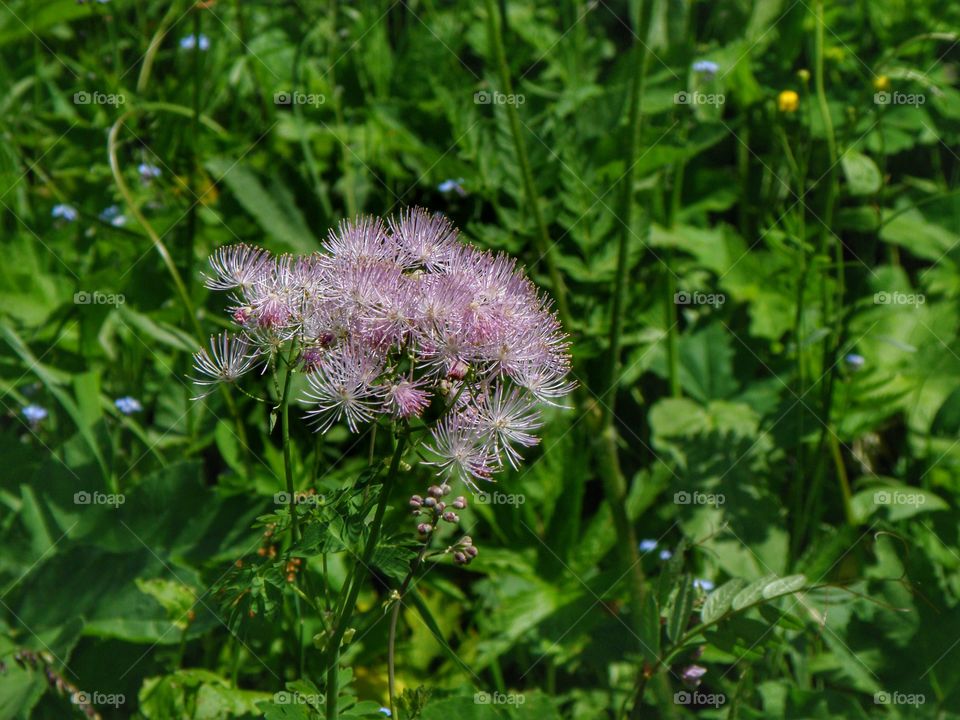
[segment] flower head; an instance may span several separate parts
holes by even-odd
[[[713,61],[705,60],[699,60],[693,63],[692,68],[694,72],[701,73],[710,76],[715,75],[719,69],[719,65]]]
[[[208,37],[202,33],[198,36],[192,34],[182,38],[179,44],[181,49],[189,50],[193,50],[197,48],[202,51],[207,51],[211,45]]]
[[[657,540],[651,539],[643,539],[639,544],[639,550],[644,553],[649,552],[657,548],[658,544]]]
[[[147,163],[140,163],[138,166],[138,173],[142,182],[145,184],[149,184],[153,180],[160,177],[162,175],[162,171],[158,166]]]
[[[799,95],[794,90],[785,90],[780,92],[777,99],[777,106],[779,111],[785,113],[793,113],[799,108]]]
[[[193,382],[198,385],[208,386],[220,383],[232,383],[252,368],[257,362],[258,351],[245,337],[223,333],[211,339],[209,353],[205,348],[194,354],[194,368],[199,375]]]
[[[35,404],[31,404],[22,408],[22,414],[29,424],[34,428],[41,422],[48,417],[48,411],[44,408]]]
[[[873,83],[874,90],[878,92],[884,92],[889,90],[891,86],[890,78],[885,75],[879,75],[874,78]]]
[[[142,405],[138,400],[130,396],[125,396],[115,400],[114,404],[119,411],[125,415],[130,415],[134,413],[142,411]]]
[[[60,203],[54,206],[51,212],[51,216],[56,219],[61,219],[67,222],[74,222],[79,216],[78,211],[72,205]]]

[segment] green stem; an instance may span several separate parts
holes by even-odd
[[[298,541],[300,536],[296,506],[291,454],[289,419],[289,397],[293,373],[293,354],[296,346],[291,344],[290,352],[287,358],[287,365],[282,396],[280,404],[282,441],[286,488],[289,498],[289,509],[291,517],[291,536],[292,542]]]
[[[344,603],[334,626],[330,641],[327,674],[326,702],[327,714],[326,720],[338,720],[338,671],[340,643],[350,621],[360,588],[361,567],[368,567],[379,539],[390,491],[395,480],[406,441],[406,434],[400,434],[381,492],[370,529],[370,533],[351,579]]]
[[[565,285],[552,251],[552,244],[548,228],[543,216],[528,154],[521,130],[521,123],[516,105],[511,102],[505,105],[519,165],[521,169],[523,186],[537,230],[535,237],[536,250],[546,263],[559,318],[563,326],[569,331],[572,327]],[[510,72],[506,57],[501,27],[501,18],[493,0],[485,0],[487,16],[489,37],[496,59],[503,93],[509,96],[513,94]]]

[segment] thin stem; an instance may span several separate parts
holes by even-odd
[[[505,106],[518,160],[521,170],[524,188],[537,231],[535,236],[536,250],[546,264],[560,321],[565,328],[572,329],[572,324],[566,294],[566,288],[558,266],[553,255],[550,235],[542,213],[526,146],[522,134],[519,113],[515,104],[508,102]],[[509,96],[513,94],[511,77],[503,42],[500,14],[495,5],[494,0],[485,0],[488,24],[489,37],[496,59],[503,93]]]
[[[330,638],[329,657],[327,671],[327,696],[326,700],[327,714],[326,720],[338,720],[338,669],[340,644],[351,618],[360,588],[361,567],[368,567],[379,539],[385,512],[391,489],[395,481],[406,442],[405,432],[398,436],[397,442],[387,475],[384,480],[374,517],[370,527],[370,532],[360,558],[354,567],[354,572],[341,610],[336,621]]]
[[[300,536],[297,512],[293,477],[289,425],[289,398],[294,366],[292,361],[296,345],[292,344],[287,359],[287,365],[282,396],[280,401],[282,441],[286,489],[289,499],[289,509],[291,517],[291,539],[294,543],[299,540]]]

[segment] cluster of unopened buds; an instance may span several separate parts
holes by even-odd
[[[467,508],[467,499],[460,495],[448,503],[443,500],[452,491],[448,485],[434,485],[429,487],[425,497],[413,495],[409,502],[414,516],[422,517],[426,514],[426,520],[419,523],[417,527],[418,533],[425,543],[429,541],[441,522],[445,522],[455,525],[459,523],[460,518],[456,511]],[[465,565],[478,555],[478,550],[473,544],[470,536],[464,536],[455,544],[446,549],[444,553],[452,553],[454,562],[459,565]]]
[[[273,522],[267,525],[263,534],[264,544],[256,550],[259,557],[264,557],[275,558],[277,553],[276,548],[273,542],[272,538],[276,530],[276,526]],[[236,564],[237,568],[242,568],[242,560],[238,560]]]
[[[293,583],[296,579],[296,574],[301,568],[302,562],[302,558],[298,557],[294,557],[287,562],[285,568],[287,583]]]
[[[420,536],[429,536],[441,521],[455,524],[459,523],[460,518],[454,510],[463,510],[467,505],[467,500],[462,496],[458,496],[449,505],[441,499],[451,492],[451,488],[447,485],[438,486],[434,485],[428,489],[426,498],[414,494],[409,501],[413,515],[418,516],[427,515],[429,521],[420,523],[417,529]]]

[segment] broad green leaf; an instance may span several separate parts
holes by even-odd
[[[873,160],[864,154],[851,150],[844,154],[840,161],[847,180],[847,185],[852,195],[869,195],[877,193],[882,185],[882,177],[879,169]]]
[[[765,599],[770,599],[795,592],[806,585],[808,579],[803,575],[799,574],[785,577],[774,581],[765,586],[762,591],[762,597]]]
[[[740,610],[763,599],[763,590],[769,583],[776,579],[776,575],[772,574],[763,577],[752,582],[734,596],[731,604],[732,610]]]
[[[706,623],[711,623],[723,616],[730,608],[734,598],[747,583],[742,578],[734,578],[721,586],[708,595],[701,611],[701,622]]]

